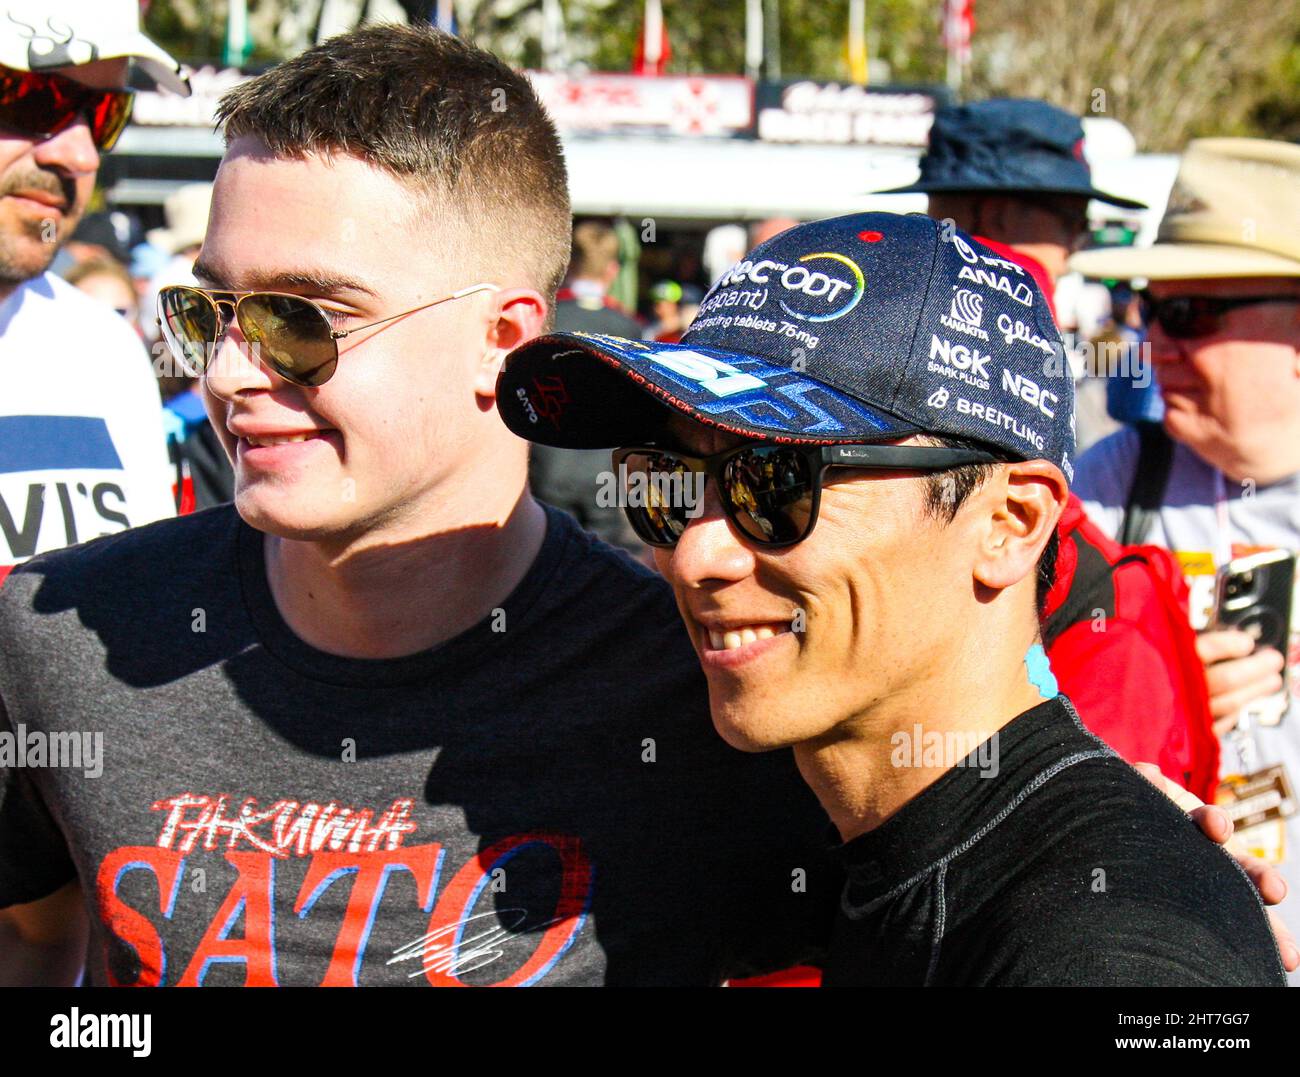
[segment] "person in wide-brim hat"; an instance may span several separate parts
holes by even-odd
[[[1088,201],[1097,200],[1125,209],[1146,209],[1144,202],[1095,188],[1084,152],[1084,131],[1079,117],[1039,99],[998,98],[937,109],[917,182],[878,193],[924,193],[929,195],[928,215],[947,220],[996,247],[1005,255],[1027,263],[1051,301],[1055,280],[1065,273],[1067,257],[1088,237]]]
[[[921,175],[915,183],[878,193],[1022,192],[1043,195],[1079,195],[1129,209],[1146,209],[1145,203],[1095,188],[1083,151],[1084,133],[1079,118],[1042,100],[1002,98],[940,108],[936,112],[927,150],[920,163]]]
[[[1091,278],[1173,280],[1255,277],[1300,277],[1300,146],[1271,140],[1240,138],[1210,138],[1191,141],[1185,153],[1153,246],[1142,248],[1101,248],[1074,255],[1070,267]]]
[[[1149,341],[1136,374],[1153,368],[1163,407],[1161,420],[1137,430],[1127,427],[1096,444],[1080,461],[1078,490],[1091,517],[1109,533],[1168,548],[1180,556],[1194,598],[1190,610],[1218,734],[1239,724],[1244,736],[1224,739],[1222,774],[1248,774],[1261,767],[1297,773],[1296,687],[1286,690],[1282,674],[1300,686],[1299,613],[1292,614],[1288,641],[1285,614],[1275,615],[1281,637],[1271,638],[1258,621],[1230,629],[1220,624],[1213,600],[1215,574],[1248,551],[1300,549],[1300,145],[1242,137],[1194,140],[1187,148],[1154,244],[1145,248],[1102,248],[1075,255],[1070,265],[1088,277],[1146,281],[1141,297]],[[1278,865],[1292,890],[1300,883],[1300,816],[1255,821],[1238,829],[1247,845]],[[1252,586],[1264,595],[1266,581],[1286,578],[1281,564],[1252,568]],[[1292,933],[1300,926],[1294,912],[1284,917]]]

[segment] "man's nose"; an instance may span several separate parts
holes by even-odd
[[[250,344],[243,335],[229,305],[224,303],[218,307],[222,315],[222,330],[216,342],[206,346],[211,348],[211,356],[205,366],[205,380],[212,393],[219,398],[230,400],[244,391],[274,388],[282,382],[261,360],[258,346]]]
[[[81,176],[95,173],[99,167],[101,159],[87,122],[83,116],[77,122],[55,135],[36,144],[33,151],[33,157],[36,162],[48,168],[57,168],[73,176]]]
[[[753,573],[756,562],[753,549],[736,535],[723,510],[717,485],[710,480],[705,483],[703,500],[698,517],[688,520],[687,527],[672,551],[664,574],[682,586],[698,588],[710,583],[735,582]]]

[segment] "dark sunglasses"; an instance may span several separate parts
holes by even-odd
[[[95,145],[100,152],[111,150],[127,123],[132,110],[133,92],[120,89],[93,89],[65,76],[22,71],[0,66],[0,126],[40,139],[51,137],[74,125],[80,117],[85,116]]]
[[[1250,305],[1300,302],[1300,296],[1279,294],[1225,298],[1205,296],[1179,296],[1157,299],[1144,290],[1140,294],[1142,317],[1147,326],[1157,323],[1165,334],[1172,338],[1187,339],[1211,336],[1221,329],[1223,316],[1233,310]]]
[[[934,472],[972,464],[1000,462],[998,458],[984,451],[931,446],[861,445],[808,446],[755,443],[701,458],[654,446],[619,448],[611,454],[615,472],[622,477],[625,512],[637,535],[650,546],[673,548],[702,505],[685,494],[689,476],[700,473],[715,483],[726,516],[745,537],[764,547],[786,547],[806,539],[816,522],[825,472],[831,468]],[[702,497],[703,484],[696,487]]]
[[[189,286],[170,286],[160,289],[157,301],[158,323],[165,341],[179,365],[192,377],[203,377],[232,316],[246,340],[257,347],[260,355],[282,378],[300,386],[317,387],[327,382],[335,371],[339,357],[337,341],[352,334],[479,291],[498,290],[495,284],[477,284],[409,310],[348,330],[336,330],[328,312],[316,303],[299,295],[271,292],[240,292],[205,289]]]

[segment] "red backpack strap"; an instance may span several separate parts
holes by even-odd
[[[1187,589],[1172,553],[1155,547],[1121,547],[1084,517],[1072,517],[1062,536],[1076,562],[1067,579],[1059,576],[1043,629],[1044,641],[1063,692],[1086,698],[1089,705],[1078,708],[1086,726],[1132,762],[1156,762],[1167,775],[1204,799],[1213,797],[1220,752],[1213,730],[1204,675],[1187,615]],[[1109,678],[1103,686],[1098,676]]]

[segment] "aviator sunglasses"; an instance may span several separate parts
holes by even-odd
[[[94,89],[62,75],[22,71],[0,66],[0,126],[40,139],[51,137],[74,125],[80,117],[85,116],[96,149],[106,152],[113,147],[130,118],[134,93],[121,89]]]
[[[681,495],[691,474],[702,474],[715,483],[725,515],[743,535],[763,547],[788,547],[807,538],[816,522],[825,472],[832,468],[935,472],[972,464],[1000,462],[998,458],[984,451],[932,446],[862,445],[811,446],[755,443],[701,458],[655,446],[619,448],[612,455],[614,470],[623,478],[625,513],[638,536],[649,545],[669,549],[676,544],[699,507]]]
[[[258,348],[260,358],[285,380],[304,387],[317,387],[327,382],[335,372],[339,357],[337,341],[349,335],[480,291],[499,291],[498,285],[479,283],[408,310],[347,330],[336,329],[329,313],[316,303],[301,296],[278,292],[213,290],[189,286],[170,286],[160,289],[157,302],[158,324],[166,343],[180,366],[192,377],[203,377],[232,316],[245,339]]]
[[[1168,338],[1188,339],[1212,336],[1221,329],[1223,316],[1234,309],[1258,304],[1297,303],[1300,299],[1297,295],[1274,294],[1225,298],[1206,296],[1180,296],[1158,299],[1144,291],[1139,294],[1143,319],[1147,326],[1157,322]]]

